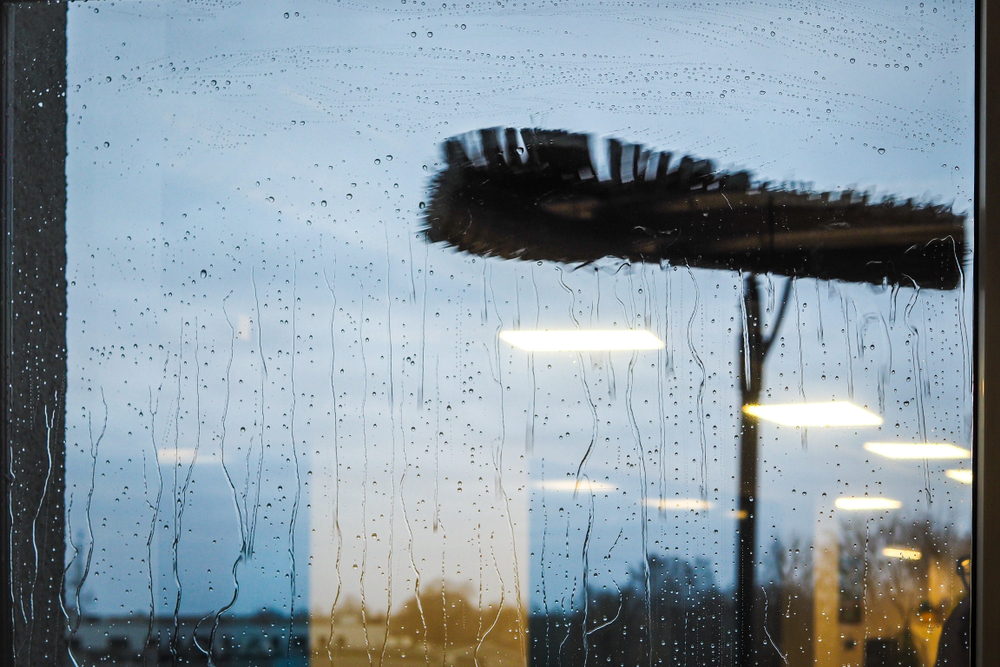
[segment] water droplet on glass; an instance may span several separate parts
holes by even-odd
[[[349,200],[353,199],[353,195],[350,193],[349,192],[346,196],[347,199]]]
[[[202,278],[206,278],[207,276],[207,270],[203,269],[200,272],[201,279]]]
[[[374,160],[374,164],[377,165],[379,165],[381,162],[381,160],[377,158]]]
[[[853,64],[856,62],[855,58],[850,58],[850,63]]]
[[[287,12],[286,11],[283,15],[285,19],[288,19],[289,17],[289,13]]]
[[[327,202],[326,200],[322,200],[320,203],[320,204],[322,207],[326,207],[327,206]]]
[[[878,152],[880,155],[885,154],[886,150],[885,148],[880,148],[879,147]]]

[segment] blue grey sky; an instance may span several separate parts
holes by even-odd
[[[233,598],[233,568],[244,546],[235,612],[298,608],[326,614],[339,592],[381,610],[437,578],[470,582],[489,600],[539,605],[544,571],[547,600],[566,599],[577,584],[590,498],[539,486],[574,473],[593,437],[585,475],[608,486],[594,495],[592,547],[598,584],[622,583],[644,548],[709,559],[722,585],[732,584],[738,401],[739,276],[733,273],[605,262],[585,269],[467,257],[422,241],[420,213],[446,137],[490,126],[541,126],[613,136],[743,169],[772,182],[804,181],[817,191],[851,188],[971,208],[973,164],[973,2],[886,2],[872,8],[837,2],[622,3],[608,2],[76,2],[69,9],[69,364],[67,481],[73,540],[94,558],[81,598],[91,612],[149,614],[151,574],[156,613],[172,613],[178,599],[173,570],[175,535],[181,611],[205,614]],[[971,521],[969,488],[942,476],[946,465],[878,460],[861,447],[866,440],[970,442],[970,292],[936,293],[799,280],[764,380],[772,402],[850,398],[885,417],[879,429],[811,429],[765,426],[761,435],[761,540],[813,537],[835,525],[833,498],[867,492],[900,499],[905,513],[925,512],[965,530]],[[641,327],[667,341],[661,352],[542,355],[529,356],[498,340],[499,330],[573,327]],[[648,544],[642,545],[643,500],[706,499],[707,511],[647,511]]]

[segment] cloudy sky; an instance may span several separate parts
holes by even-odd
[[[857,189],[971,208],[973,165],[973,2],[892,2],[865,9],[845,3],[384,2],[75,2],[69,9],[69,300],[68,493],[73,557],[93,556],[79,597],[93,613],[208,613],[235,601],[233,612],[303,609],[326,614],[339,593],[381,610],[437,579],[470,583],[486,600],[568,606],[581,581],[583,537],[589,524],[593,585],[622,585],[645,550],[706,559],[722,586],[733,580],[739,400],[740,276],[733,273],[605,262],[585,268],[474,258],[426,244],[418,231],[431,177],[441,168],[441,140],[486,126],[547,127],[612,136],[746,170],[772,182],[806,182],[815,190]],[[883,416],[882,427],[800,430],[770,425],[761,428],[760,541],[813,537],[838,525],[835,497],[869,494],[900,500],[902,514],[926,513],[963,531],[971,522],[969,488],[942,474],[969,462],[890,461],[863,450],[865,441],[970,443],[970,290],[945,293],[798,280],[765,373],[767,401],[849,400]],[[662,351],[527,354],[499,340],[503,329],[648,329],[666,342]],[[587,451],[588,493],[566,490]],[[762,279],[768,301],[784,282]]]

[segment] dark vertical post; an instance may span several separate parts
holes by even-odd
[[[975,527],[973,540],[972,631],[973,665],[977,667],[992,665],[1000,651],[1000,604],[1000,522],[996,521],[1000,512],[1000,346],[997,341],[1000,330],[1000,2],[983,0],[977,3],[978,36],[977,65],[977,144],[975,247],[976,265],[976,431],[973,467],[974,471],[973,502]]]
[[[4,665],[60,665],[65,655],[65,622],[61,602],[65,555],[64,516],[64,424],[66,381],[66,239],[65,226],[66,190],[66,4],[64,0],[3,3],[3,74],[4,136],[3,140],[4,362],[3,472],[4,510],[3,565],[10,579],[4,598]]]
[[[734,664],[740,667],[749,667],[756,664],[755,619],[755,607],[756,591],[754,583],[756,543],[755,521],[756,517],[758,434],[756,418],[742,412],[740,443],[740,466],[738,510],[736,600],[736,607],[738,631]],[[743,297],[746,316],[745,327],[740,345],[741,391],[741,406],[758,403],[762,384],[762,371],[766,349],[761,330],[761,307],[756,278],[752,273],[744,278]]]

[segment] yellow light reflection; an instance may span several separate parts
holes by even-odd
[[[616,491],[618,487],[609,483],[594,481],[583,479],[578,482],[574,479],[560,479],[558,480],[543,480],[535,483],[536,488],[553,491],[588,491],[592,492],[607,491]]]
[[[855,511],[864,510],[879,510],[898,509],[903,505],[900,501],[886,498],[876,497],[841,497],[836,499],[835,505],[838,509]]]
[[[971,458],[971,451],[954,445],[943,443],[887,443],[869,442],[864,444],[864,449],[888,458],[899,459],[948,459]]]
[[[888,558],[894,558],[908,560],[920,560],[922,555],[919,550],[910,549],[902,547],[885,547],[882,551],[882,555]]]
[[[973,475],[971,470],[954,469],[950,469],[945,472],[947,477],[964,484],[971,484]]]
[[[651,350],[664,348],[664,343],[650,332],[639,330],[577,330],[555,331],[523,331],[504,331],[500,333],[500,338],[511,345],[527,351],[601,351],[624,350]]]
[[[808,427],[813,426],[874,426],[882,424],[882,418],[862,408],[846,402],[824,402],[818,403],[756,405],[744,405],[743,411],[752,416],[783,425]]]
[[[672,499],[648,499],[645,501],[646,505],[652,507],[663,510],[674,511],[703,510],[710,509],[712,505],[709,501],[700,499],[680,498]]]

